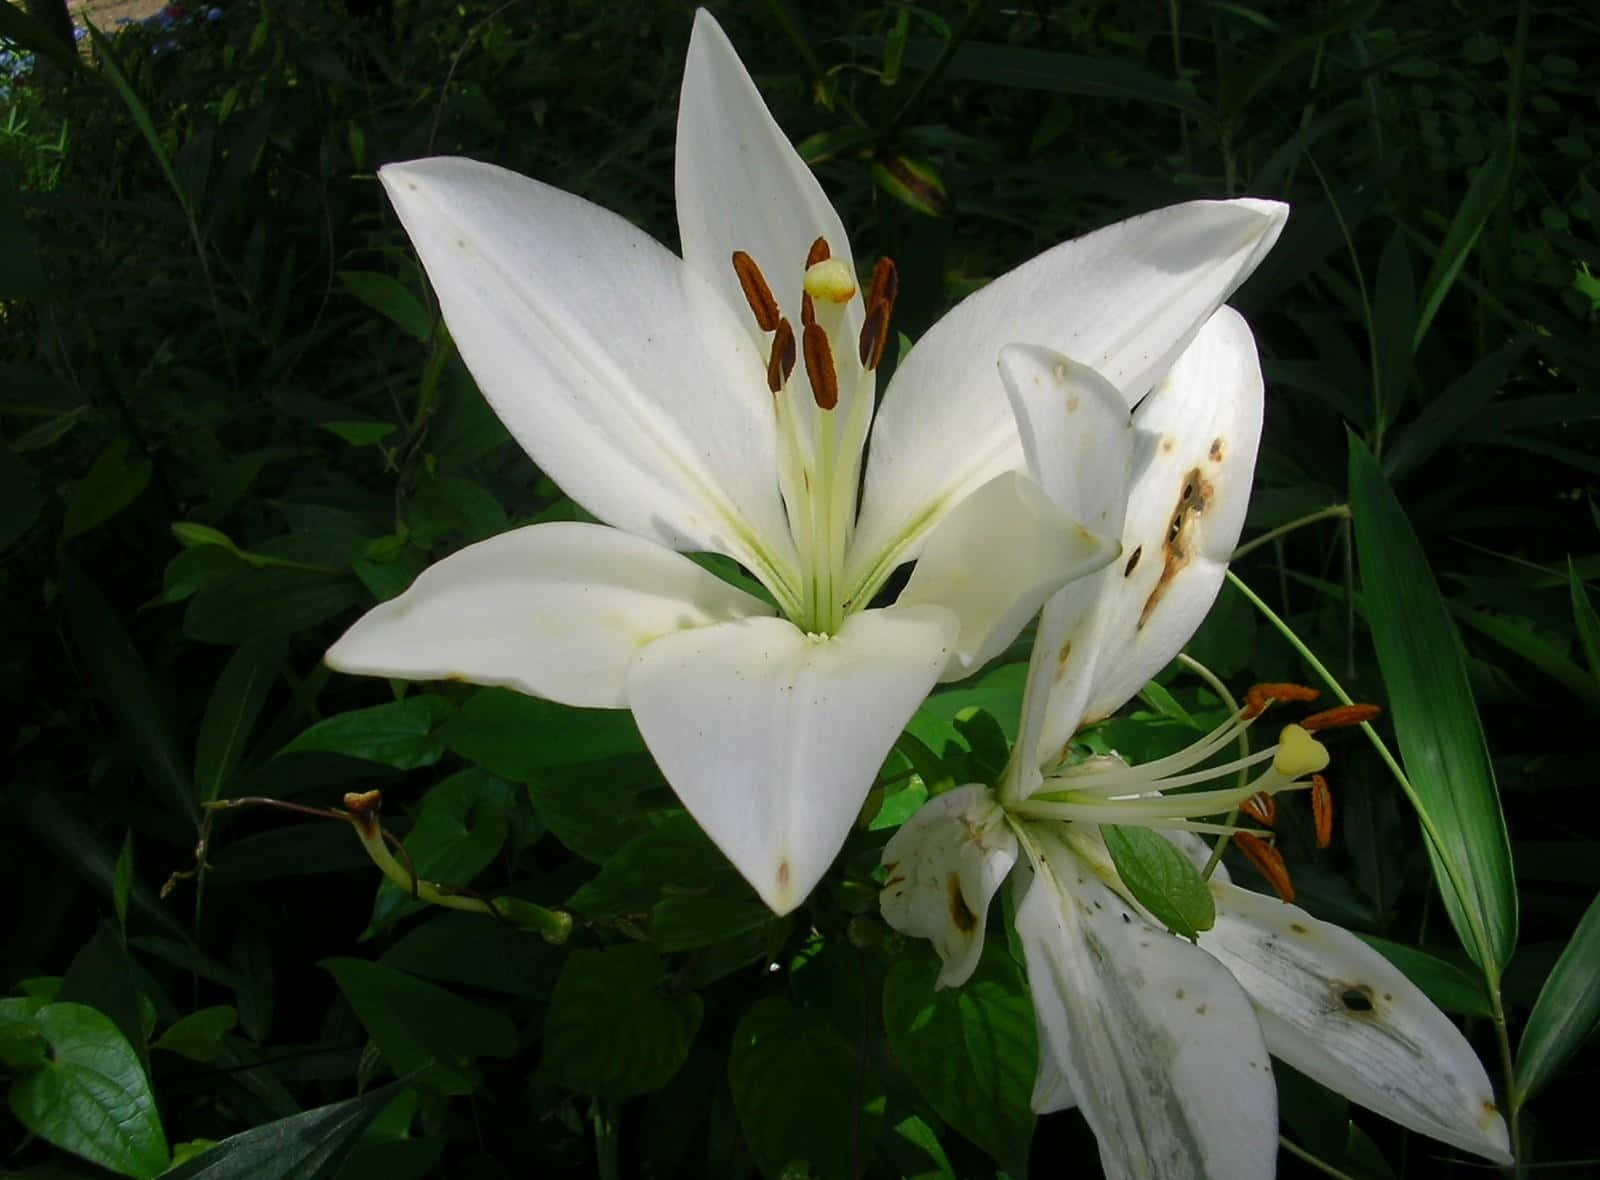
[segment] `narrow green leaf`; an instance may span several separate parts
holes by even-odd
[[[122,65],[111,40],[102,35],[94,25],[86,21],[86,26],[103,76],[122,99],[179,203],[187,219],[193,224],[193,213],[189,197],[174,171],[170,156],[147,108],[134,89]]]
[[[1215,924],[1214,901],[1210,890],[1194,864],[1171,843],[1154,831],[1145,828],[1105,825],[1101,829],[1108,850],[1123,882],[1138,901],[1173,932],[1191,940]]]
[[[201,801],[216,800],[236,770],[286,652],[282,640],[269,637],[241,645],[228,660],[209,697],[196,740],[194,764],[195,789]]]
[[[344,420],[321,422],[321,427],[350,444],[358,447],[379,445],[383,439],[395,432],[397,428],[393,423],[378,421]]]
[[[1458,209],[1422,288],[1421,307],[1416,319],[1413,336],[1413,350],[1420,344],[1504,192],[1513,171],[1513,149],[1509,140],[1502,138],[1477,170]]]
[[[432,327],[429,315],[421,303],[409,288],[391,276],[380,272],[344,270],[336,273],[347,291],[369,307],[383,315],[419,342],[426,342],[431,337]]]
[[[888,973],[883,990],[883,1018],[891,1050],[920,1093],[944,1120],[988,1153],[1012,1175],[1027,1175],[1027,1156],[1036,1119],[1030,1105],[1038,1061],[1035,1020],[1030,995],[1021,969],[999,944],[990,943],[974,975],[958,988],[936,989],[939,962],[929,954],[900,959]]]
[[[36,1030],[50,1046],[51,1058],[13,1083],[10,1093],[10,1108],[25,1128],[56,1146],[124,1176],[145,1180],[163,1171],[169,1163],[168,1148],[149,1082],[134,1050],[109,1018],[85,1004],[57,1003],[42,1007],[33,1016]]]
[[[65,541],[89,531],[113,517],[133,502],[148,484],[154,468],[148,458],[129,458],[130,441],[125,437],[118,437],[108,444],[81,479],[67,492],[61,538]]]
[[[1545,1086],[1600,1025],[1600,972],[1595,969],[1600,960],[1600,895],[1590,904],[1546,980],[1526,1024],[1518,1049],[1516,1070],[1517,1092],[1513,1100],[1519,1107]]]
[[[113,903],[119,929],[125,939],[128,904],[133,875],[133,856],[132,831],[125,832],[125,837],[114,867],[113,884]]]
[[[1349,439],[1350,494],[1366,610],[1409,783],[1411,799],[1422,820],[1434,873],[1454,928],[1493,989],[1516,944],[1518,905],[1508,839],[1486,743],[1467,677],[1462,649],[1419,540],[1370,452],[1353,434]]]
[[[437,729],[450,711],[450,703],[435,694],[417,694],[398,701],[335,715],[315,724],[279,751],[279,756],[297,752],[337,753],[387,765],[397,769],[411,769],[434,764],[443,754],[444,746]]]
[[[658,1090],[682,1067],[702,1019],[702,1003],[698,994],[668,990],[665,964],[653,948],[640,942],[596,950],[579,950],[569,953],[554,988],[546,1015],[540,1074],[550,1081],[580,1093],[619,1099]]]
[[[1600,709],[1600,683],[1551,642],[1514,619],[1475,610],[1460,604],[1451,603],[1452,613],[1471,628],[1527,661],[1544,674],[1562,686],[1565,692],[1594,708]]]
[[[1576,632],[1580,646],[1592,677],[1600,684],[1600,618],[1591,601],[1585,584],[1578,576],[1570,557],[1568,563],[1568,581]]]
[[[1405,397],[1412,372],[1413,352],[1411,328],[1415,319],[1415,282],[1404,232],[1397,228],[1392,234],[1380,258],[1370,330],[1373,338],[1375,371],[1372,376],[1374,399],[1374,420],[1384,430],[1397,418]]]
[[[332,1180],[361,1135],[384,1108],[405,1089],[406,1082],[395,1082],[350,1100],[321,1107],[258,1126],[224,1140],[161,1176],[163,1180]]]
[[[1397,479],[1432,457],[1484,413],[1508,377],[1519,365],[1531,342],[1531,337],[1524,335],[1482,358],[1429,401],[1415,419],[1396,431],[1383,456],[1384,469],[1391,479]]]

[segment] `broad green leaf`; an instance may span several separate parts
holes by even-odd
[[[149,1070],[149,1050],[147,1032],[153,1017],[151,1001],[140,988],[140,972],[117,930],[109,919],[102,918],[91,935],[73,957],[53,999],[88,1006],[110,1019],[133,1050],[144,1069]]]
[[[347,270],[336,272],[345,289],[366,305],[392,321],[410,336],[420,342],[425,342],[429,339],[432,329],[429,315],[417,297],[403,284],[388,274],[379,272]]]
[[[1379,937],[1357,933],[1359,937],[1377,950],[1404,973],[1433,1003],[1445,1011],[1468,1016],[1492,1016],[1492,1008],[1481,981],[1455,965],[1426,951]]]
[[[145,1180],[163,1171],[169,1163],[168,1148],[149,1082],[134,1050],[107,1016],[83,1004],[57,1003],[42,1007],[34,1015],[35,1028],[51,1047],[50,1060],[14,1081],[10,1093],[11,1110],[26,1129],[57,1146],[124,1176]]]
[[[929,954],[900,959],[889,972],[883,991],[883,1017],[891,1050],[920,1093],[947,1123],[985,1150],[1013,1175],[1024,1175],[1035,1119],[1030,1103],[1038,1061],[1035,1020],[1030,995],[1021,969],[1000,945],[990,943],[975,974],[959,988],[936,989],[938,962]]]
[[[208,1064],[216,1060],[222,1048],[222,1038],[236,1026],[238,1017],[236,1009],[226,1004],[198,1010],[183,1017],[172,1025],[154,1042],[152,1047],[173,1052],[197,1062]]]
[[[640,942],[596,950],[575,950],[568,955],[552,994],[545,1021],[541,1077],[574,1091],[601,1097],[622,1098],[659,1090],[682,1067],[702,1019],[702,1002],[696,993],[671,991],[664,963],[654,949]]]
[[[351,445],[359,447],[379,445],[386,438],[398,429],[393,423],[380,421],[328,421],[320,424],[323,428]]]
[[[805,1176],[820,1180],[838,1180],[866,1174],[882,1111],[882,1094],[862,1092],[861,1080],[865,1075],[857,1052],[820,1013],[798,1007],[785,997],[774,995],[758,1001],[744,1013],[735,1030],[728,1065],[728,1077],[740,1126],[762,1173],[770,1179]]]
[[[232,551],[215,545],[206,545],[181,551],[173,556],[164,570],[162,591],[147,606],[167,605],[185,601],[208,586],[247,572],[246,563]]]
[[[574,911],[597,919],[645,912],[667,892],[709,893],[730,891],[731,884],[743,881],[722,854],[687,813],[676,812],[623,846],[605,862],[599,873],[571,896],[567,903]],[[747,885],[741,893],[750,893]]]
[[[733,886],[733,891],[711,895],[669,894],[656,903],[649,912],[646,928],[651,942],[664,952],[690,950],[722,943],[759,928],[773,921],[773,914],[740,878]]]
[[[645,750],[630,713],[625,710],[577,709],[500,688],[483,688],[460,706],[440,731],[440,740],[453,752],[495,774],[514,781],[526,781],[547,770]]]
[[[202,802],[218,799],[237,767],[286,652],[281,639],[267,638],[244,644],[230,657],[209,696],[196,741],[194,765],[195,789]]]
[[[1510,141],[1502,137],[1477,170],[1457,211],[1423,286],[1420,311],[1417,316],[1413,336],[1413,349],[1420,344],[1504,192],[1514,170],[1514,150]]]
[[[438,728],[451,709],[448,700],[433,694],[417,694],[398,701],[335,715],[316,723],[279,751],[279,755],[301,752],[337,753],[387,765],[397,769],[410,769],[431,765],[443,755],[444,745]]]
[[[426,1069],[426,1081],[447,1094],[470,1093],[475,1087],[469,1062],[478,1057],[509,1058],[518,1048],[516,1029],[503,1013],[465,999],[440,987],[381,964],[350,958],[331,958],[321,964],[333,974],[340,989],[389,1065],[402,1077]]]
[[[589,763],[546,776],[542,773],[525,781],[529,796],[540,818],[568,849],[597,864],[603,864],[620,848],[652,826],[656,818],[678,809],[651,758],[642,755]]]
[[[1146,828],[1106,825],[1100,828],[1107,848],[1123,882],[1139,903],[1176,934],[1192,940],[1215,923],[1214,901],[1209,888],[1192,862],[1171,843],[1156,832]]]
[[[236,646],[264,637],[283,636],[313,627],[360,604],[365,597],[361,585],[353,577],[289,568],[246,568],[229,577],[208,581],[196,591],[183,616],[183,634],[200,642]],[[205,553],[224,554],[214,546],[185,552],[180,558]],[[230,555],[221,560],[238,560]]]
[[[48,1002],[44,997],[24,996],[0,998],[0,1064],[17,1073],[43,1065],[47,1059],[47,1043],[35,1025],[34,1016]]]
[[[1462,650],[1420,542],[1370,452],[1352,435],[1349,440],[1350,493],[1366,611],[1389,700],[1389,707],[1411,789],[1411,800],[1423,821],[1430,858],[1451,922],[1493,989],[1516,944],[1518,903],[1507,834],[1486,743],[1466,673]]]
[[[164,1174],[161,1180],[332,1180],[368,1124],[405,1088],[405,1082],[395,1082],[350,1100],[321,1107],[258,1126],[224,1140]]]
[[[153,464],[144,457],[129,457],[130,440],[124,436],[113,439],[100,454],[84,475],[67,491],[61,539],[65,541],[88,531],[116,515],[133,502],[148,484],[153,472]]]
[[[516,930],[503,921],[481,914],[441,910],[408,931],[382,955],[383,965],[433,980],[524,997],[547,989],[554,972],[551,952],[541,939]]]
[[[423,879],[451,885],[466,885],[500,853],[510,829],[508,814],[516,805],[520,791],[513,785],[475,768],[460,772],[431,787],[416,810],[413,825],[403,841],[412,869]],[[426,907],[385,877],[380,885],[369,930]]]
[[[1551,971],[1528,1018],[1517,1053],[1515,1105],[1520,1106],[1542,1089],[1600,1025],[1600,972],[1595,968],[1600,961],[1600,896],[1595,897]]]

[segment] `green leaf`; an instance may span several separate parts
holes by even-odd
[[[232,576],[203,583],[184,612],[183,633],[196,641],[236,646],[269,636],[283,636],[312,627],[359,604],[365,596],[361,585],[351,577],[289,568],[245,568]],[[238,561],[213,545],[181,554],[179,559],[210,553],[212,561]]]
[[[770,996],[749,1007],[736,1027],[728,1067],[728,1077],[741,1130],[765,1177],[809,1176],[817,1180],[839,1180],[865,1174],[881,1111],[881,1095],[861,1093],[862,1066],[857,1052],[820,1013],[794,1006],[785,996]]]
[[[1576,633],[1579,644],[1592,677],[1600,684],[1600,619],[1589,597],[1586,585],[1578,576],[1570,557],[1568,563],[1568,582]]]
[[[237,649],[227,662],[208,699],[196,741],[194,764],[195,788],[200,801],[217,800],[237,768],[270,689],[286,654],[282,640],[271,637],[252,641]]]
[[[86,68],[75,52],[45,26],[14,5],[8,4],[0,8],[0,37],[45,57],[70,74],[77,75],[85,72]]]
[[[320,423],[321,427],[353,446],[377,446],[389,435],[395,432],[397,428],[393,423],[378,421],[328,421]]]
[[[1514,150],[1509,139],[1501,138],[1475,173],[1423,285],[1420,311],[1416,318],[1413,336],[1413,350],[1420,345],[1441,305],[1471,253],[1483,229],[1505,191],[1513,171]]]
[[[501,777],[517,781],[533,779],[540,771],[644,751],[645,747],[630,713],[625,710],[581,709],[557,704],[498,687],[480,690],[457,709],[438,735],[447,749]]]
[[[1517,1053],[1515,1105],[1520,1107],[1554,1077],[1560,1068],[1600,1025],[1600,974],[1595,969],[1600,960],[1600,895],[1590,904],[1546,980],[1526,1024]]]
[[[418,694],[399,701],[338,714],[316,723],[279,751],[279,756],[297,752],[335,753],[387,765],[397,769],[410,769],[431,765],[441,757],[445,748],[438,728],[450,711],[450,703],[436,694]]]
[[[1038,1062],[1035,1021],[1030,995],[1021,969],[998,944],[990,943],[974,975],[960,987],[936,989],[939,964],[932,955],[922,954],[897,961],[886,977],[883,994],[883,1016],[890,1048],[920,1093],[944,1120],[991,1155],[1008,1173],[1024,1175],[1035,1119],[1030,1103]]]
[[[1436,1005],[1445,1011],[1468,1016],[1492,1016],[1492,1008],[1481,981],[1455,965],[1426,951],[1379,937],[1358,933],[1358,937],[1373,947],[1398,968]]]
[[[586,764],[547,777],[541,776],[526,780],[529,796],[541,820],[568,849],[597,864],[603,864],[623,846],[650,827],[655,814],[666,811],[671,798],[656,767],[647,755]]]
[[[1374,403],[1373,419],[1384,430],[1395,420],[1405,399],[1413,364],[1412,326],[1415,321],[1415,282],[1404,232],[1396,228],[1380,257],[1370,330],[1373,340],[1373,358],[1375,370],[1372,376]]]
[[[36,1027],[34,1016],[48,1002],[44,997],[23,996],[0,999],[0,1063],[17,1072],[28,1070],[44,1065],[47,1060],[47,1043]]]
[[[871,178],[879,189],[909,209],[928,217],[941,217],[948,211],[948,195],[943,179],[931,163],[896,152],[880,153],[870,167]]]
[[[1194,941],[1200,932],[1210,929],[1215,923],[1214,901],[1210,890],[1193,863],[1170,842],[1154,831],[1145,828],[1103,825],[1101,832],[1122,881],[1140,904],[1176,934]]]
[[[172,1025],[154,1042],[152,1047],[176,1053],[193,1061],[208,1064],[216,1060],[222,1048],[222,1038],[236,1026],[238,1017],[236,1009],[226,1004],[198,1010],[183,1017]]]
[[[1600,684],[1582,667],[1571,660],[1563,650],[1518,620],[1475,610],[1458,603],[1450,603],[1451,613],[1470,627],[1528,662],[1545,675],[1560,684],[1565,692],[1584,702],[1592,709],[1600,709]]]
[[[193,231],[198,232],[189,195],[175,173],[163,139],[156,127],[147,108],[133,88],[110,40],[103,36],[93,24],[85,21],[103,77],[120,96],[178,201]]]
[[[515,786],[474,767],[458,773],[431,787],[416,810],[414,822],[403,843],[414,871],[423,879],[454,885],[465,885],[494,860],[505,843],[510,827],[508,813],[516,806],[520,792]],[[370,930],[427,907],[385,877],[378,890]]]
[[[386,317],[419,342],[426,342],[432,334],[431,317],[411,290],[390,275],[379,272],[345,270],[337,272],[338,277],[348,291],[363,303]]]
[[[604,863],[598,875],[578,889],[567,902],[571,909],[590,917],[603,919],[648,911],[667,891],[704,893],[727,890],[733,882],[743,880],[689,814],[679,811],[627,843]]]
[[[161,1176],[163,1180],[332,1180],[362,1133],[384,1108],[405,1089],[405,1082],[395,1082],[350,1100],[321,1107],[261,1125],[224,1140]]]
[[[108,444],[81,479],[67,492],[61,539],[65,541],[90,530],[114,516],[133,502],[149,483],[153,470],[152,462],[142,457],[130,458],[128,454],[130,443],[126,437],[118,437]]]
[[[440,987],[381,964],[350,958],[333,958],[321,962],[334,976],[340,989],[389,1065],[402,1076],[426,1069],[425,1080],[446,1094],[470,1093],[475,1087],[469,1063],[477,1057],[509,1058],[518,1048],[516,1029],[502,1013],[460,997]]]
[[[0,551],[4,551],[26,534],[33,525],[45,502],[45,497],[37,488],[32,474],[10,446],[0,443]]]
[[[567,957],[552,994],[544,1026],[544,1052],[539,1072],[546,1078],[575,1092],[619,1099],[658,1090],[682,1067],[702,1019],[702,1001],[692,992],[675,993],[667,989],[665,964],[650,945],[633,943],[597,950],[575,950]]]
[[[169,1152],[151,1088],[137,1055],[109,1018],[84,1004],[60,1003],[42,1006],[34,1015],[35,1028],[50,1046],[51,1058],[41,1066],[12,1083],[9,1105],[20,1122],[29,1130],[58,1147],[127,1177],[145,1180],[163,1171],[169,1163]]]
[[[1508,838],[1488,750],[1467,676],[1462,650],[1420,542],[1370,452],[1352,435],[1349,440],[1350,493],[1365,605],[1415,808],[1422,819],[1430,858],[1451,922],[1493,989],[1516,944],[1518,903]]]
[[[132,830],[125,832],[125,837],[114,867],[113,880],[113,903],[119,929],[125,939],[126,936],[127,912],[133,877],[133,857]]]

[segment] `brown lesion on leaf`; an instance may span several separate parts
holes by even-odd
[[[964,934],[972,932],[977,927],[978,917],[967,904],[962,892],[959,872],[952,871],[948,874],[947,883],[949,898],[949,913],[956,928]]]
[[[1193,530],[1196,522],[1206,511],[1213,496],[1213,486],[1204,477],[1200,469],[1196,466],[1185,475],[1162,544],[1164,562],[1160,577],[1148,597],[1141,612],[1137,627],[1142,628],[1164,596],[1173,579],[1188,563],[1192,555]]]

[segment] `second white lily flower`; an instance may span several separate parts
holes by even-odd
[[[496,413],[536,463],[603,525],[570,523],[527,526],[465,549],[426,570],[406,593],[366,614],[328,651],[328,663],[348,672],[502,685],[572,705],[630,709],[668,782],[723,852],[778,914],[801,902],[837,854],[891,744],[932,685],[967,673],[1000,651],[1058,587],[1110,561],[1116,547],[1061,511],[1029,476],[995,365],[1001,346],[1020,338],[1071,352],[1103,371],[1130,405],[1141,397],[1277,238],[1284,210],[1268,201],[1194,202],[1123,223],[1046,253],[970,298],[928,332],[897,370],[874,421],[875,372],[887,343],[896,282],[893,264],[880,263],[864,292],[839,217],[771,117],[722,31],[704,10],[695,17],[678,120],[677,191],[682,258],[609,212],[533,180],[467,159],[432,159],[385,167],[379,174],[423,262],[461,355]],[[698,551],[730,556],[758,579],[777,607],[733,587],[682,555]],[[871,605],[896,566],[920,558],[908,586],[891,606]],[[1065,462],[1092,459],[1097,438],[1074,438]]]

